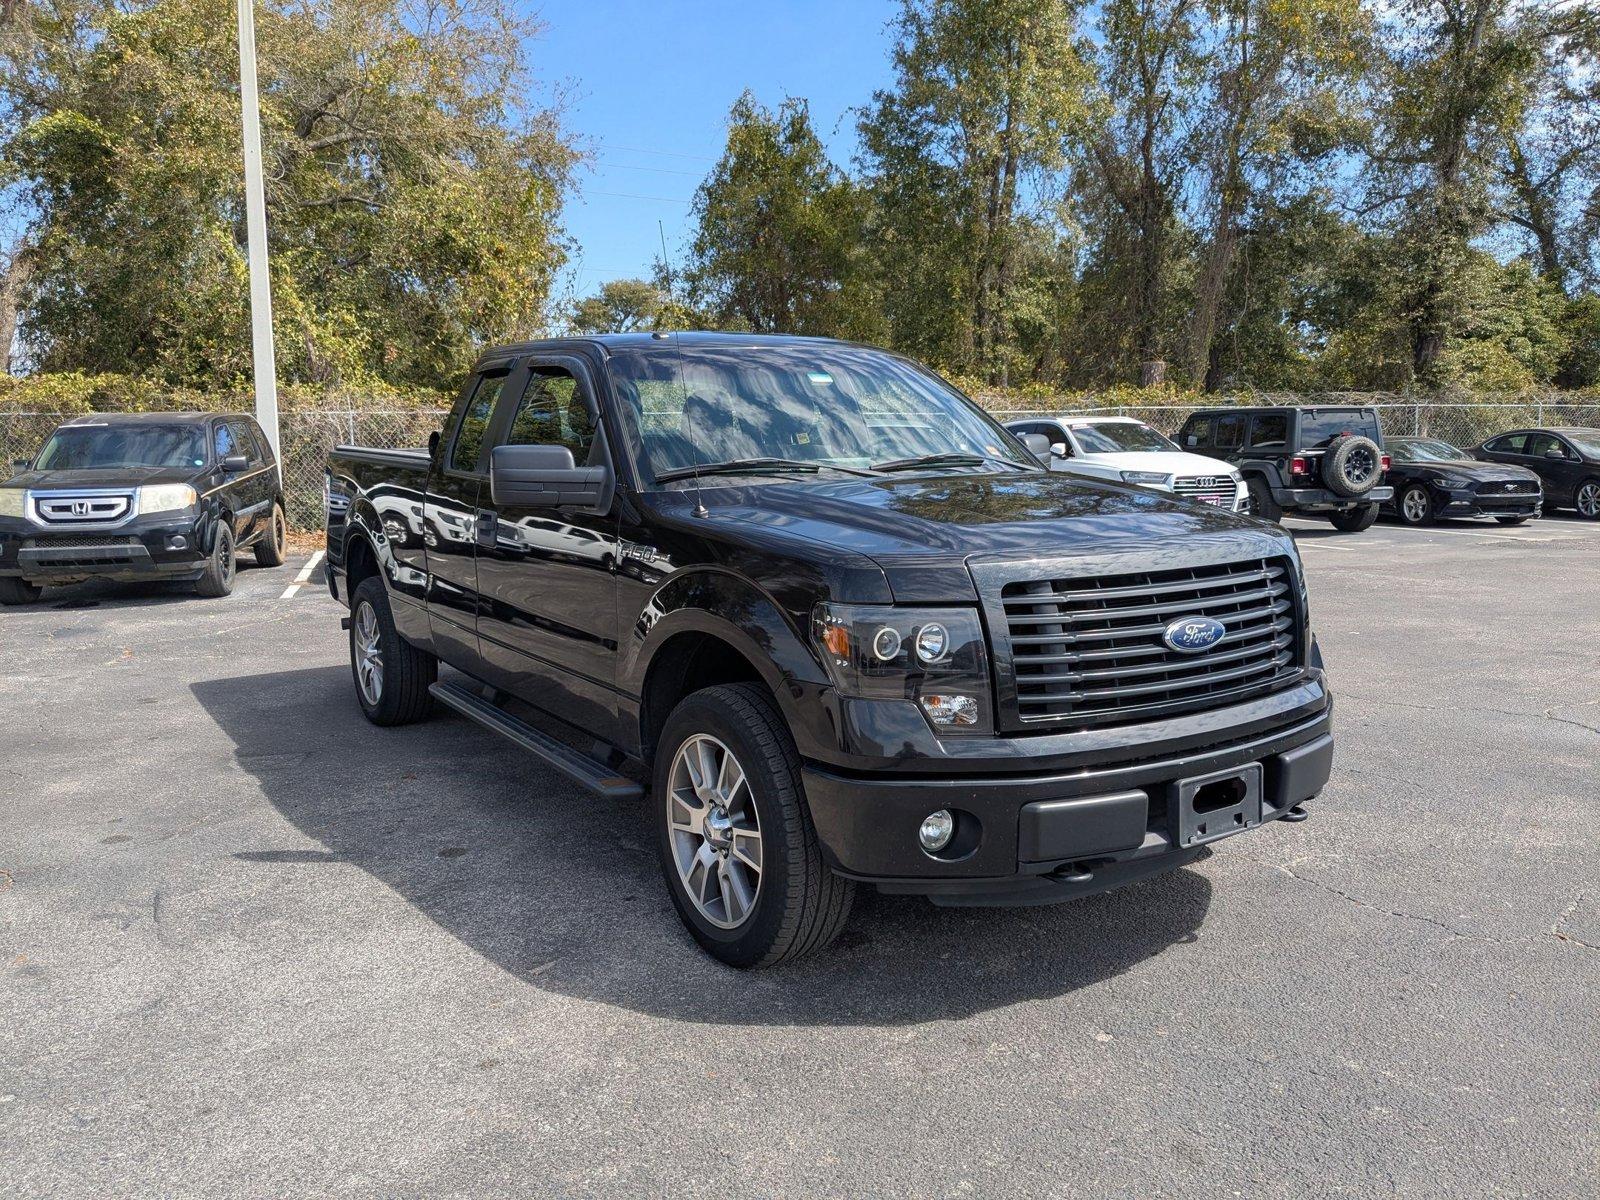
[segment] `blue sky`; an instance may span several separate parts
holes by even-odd
[[[815,126],[837,162],[847,166],[856,146],[851,110],[891,81],[886,25],[898,7],[892,0],[743,0],[662,0],[658,3],[599,0],[550,0],[536,7],[547,31],[529,47],[529,60],[541,82],[569,84],[567,127],[589,145],[594,157],[564,215],[568,230],[577,243],[572,267],[577,295],[588,294],[608,278],[645,276],[660,251],[660,220],[673,260],[679,259],[690,232],[688,200],[724,146],[727,110],[746,86],[768,107],[791,95],[808,98]]]

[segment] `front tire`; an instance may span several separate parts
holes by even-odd
[[[1396,511],[1403,523],[1412,526],[1422,526],[1436,523],[1438,519],[1433,499],[1425,486],[1414,484],[1405,488],[1398,497],[1396,504]]]
[[[216,526],[212,550],[200,579],[195,586],[196,595],[208,598],[219,598],[229,595],[233,588],[237,571],[237,554],[232,529],[226,519],[220,519]]]
[[[19,577],[0,577],[0,605],[9,606],[17,606],[35,603],[39,600],[43,590],[41,586],[27,582]]]
[[[366,718],[378,726],[396,726],[415,722],[429,715],[432,701],[429,689],[437,679],[438,659],[406,642],[397,632],[382,579],[373,575],[362,581],[353,594],[349,629],[351,662],[358,701]]]
[[[1330,520],[1334,528],[1342,532],[1359,532],[1368,529],[1378,518],[1379,504],[1373,503],[1354,508],[1330,513]]]
[[[1575,508],[1580,517],[1587,520],[1600,520],[1600,478],[1589,478],[1579,484],[1575,494]]]
[[[1246,483],[1251,505],[1251,515],[1276,523],[1281,523],[1282,510],[1273,497],[1270,487],[1262,476],[1251,476]]]
[[[853,901],[854,885],[826,867],[803,793],[799,759],[788,731],[767,694],[758,685],[738,684],[708,688],[686,697],[670,715],[656,752],[652,797],[659,856],[666,885],[680,917],[702,949],[726,964],[742,968],[767,968],[826,948],[843,929]]]
[[[286,556],[286,519],[282,506],[274,502],[268,526],[254,547],[254,559],[260,567],[271,568],[282,565]]]

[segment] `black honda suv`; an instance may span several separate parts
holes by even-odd
[[[1276,522],[1286,512],[1326,515],[1338,531],[1363,531],[1376,520],[1381,504],[1392,499],[1393,489],[1382,482],[1390,465],[1375,409],[1355,406],[1299,407],[1223,408],[1196,411],[1184,423],[1177,439],[1182,450],[1222,459],[1235,465],[1245,478],[1254,514]]]
[[[258,564],[277,567],[285,556],[285,521],[281,480],[273,452],[256,421],[242,414],[194,413],[96,414],[69,419],[52,433],[35,459],[15,464],[20,472],[0,485],[0,604],[15,605],[38,600],[42,588],[91,579],[188,581],[201,596],[223,596],[233,589],[238,549],[251,549]]]

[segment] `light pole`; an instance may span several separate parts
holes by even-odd
[[[257,418],[281,464],[269,272],[268,267],[265,210],[252,0],[237,0],[240,54],[243,143],[253,362]]]

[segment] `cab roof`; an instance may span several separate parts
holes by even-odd
[[[62,422],[62,427],[80,426],[158,424],[200,424],[218,417],[254,419],[251,414],[234,412],[159,411],[155,412],[125,413],[117,412],[80,414]]]

